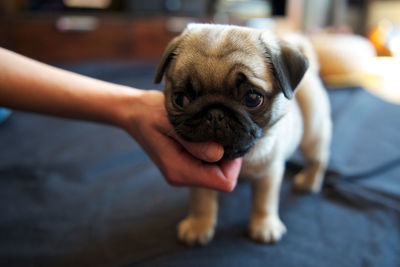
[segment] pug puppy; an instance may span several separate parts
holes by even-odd
[[[298,35],[279,37],[270,32],[235,26],[203,24],[189,24],[183,33],[172,41],[165,50],[156,72],[155,82],[159,83],[165,75],[165,104],[169,119],[176,131],[183,139],[194,142],[213,140],[223,145],[226,159],[244,157],[240,176],[251,180],[253,193],[249,230],[250,237],[258,242],[271,243],[280,240],[286,229],[278,215],[279,194],[286,161],[299,145],[307,163],[303,170],[295,177],[295,188],[305,191],[318,192],[321,187],[325,170],[328,162],[331,136],[331,122],[329,101],[318,74],[318,64],[310,43],[304,38]],[[178,224],[178,238],[188,244],[205,244],[212,239],[216,225],[218,204],[216,191],[204,188],[190,188],[190,208],[188,216]]]

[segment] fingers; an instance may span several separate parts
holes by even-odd
[[[222,160],[218,165],[214,164],[210,164],[206,165],[206,171],[208,174],[206,179],[202,178],[202,182],[204,182],[204,187],[210,187],[206,185],[212,185],[214,189],[224,192],[232,192],[235,187],[236,186],[242,163],[242,158],[238,158],[233,160]]]
[[[235,187],[236,186],[238,177],[241,169],[242,163],[243,158],[238,158],[234,160],[232,160],[222,161],[221,167],[223,174],[224,172],[224,177],[226,177],[226,184],[225,182],[226,187],[226,191],[224,192],[232,192]]]
[[[166,171],[164,174],[168,183],[174,186],[195,186],[204,187],[224,192],[231,192],[235,188],[241,167],[242,161],[242,157],[234,160],[222,160],[220,163],[216,164],[205,163],[193,158],[185,158],[175,158],[175,162],[169,162]]]

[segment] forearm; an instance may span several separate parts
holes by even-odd
[[[123,119],[122,106],[136,97],[135,96],[140,94],[140,90],[135,89],[94,79],[47,65],[19,55],[4,49],[0,48],[0,106],[29,111],[77,119],[96,121],[111,124],[121,124]]]

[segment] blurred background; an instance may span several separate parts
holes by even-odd
[[[392,85],[398,81],[394,70],[400,67],[397,57],[400,55],[400,0],[288,0],[284,1],[250,0],[120,0],[1,0],[0,5],[0,46],[51,64],[99,60],[153,62],[157,61],[167,43],[183,29],[188,22],[202,22],[227,23],[260,28],[272,28],[279,31],[301,31],[311,36],[319,54],[321,62],[321,74],[328,85],[337,86],[362,85],[381,95],[392,102],[400,102],[400,97]],[[382,55],[386,58],[376,58]]]
[[[249,183],[239,183],[234,194],[220,194],[220,213],[216,238],[211,245],[198,249],[185,247],[176,240],[175,226],[187,212],[188,191],[166,185],[158,170],[141,148],[127,133],[115,127],[0,108],[0,266],[266,266],[400,266],[400,179],[400,105],[400,0],[247,0],[0,0],[0,46],[32,58],[72,71],[111,82],[141,88],[163,89],[162,85],[153,85],[155,67],[167,43],[181,32],[188,22],[228,23],[283,32],[301,32],[309,36],[318,54],[321,76],[327,88],[332,108],[333,134],[330,164],[322,193],[318,195],[294,194],[290,181],[303,164],[294,157],[287,166],[281,195],[280,214],[290,231],[281,242],[272,246],[264,246],[249,241],[247,231],[251,189]]]

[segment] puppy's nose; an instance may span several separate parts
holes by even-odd
[[[208,122],[211,123],[216,123],[220,122],[224,119],[225,115],[223,110],[215,108],[211,108],[213,109],[208,110],[207,117],[206,117]]]

